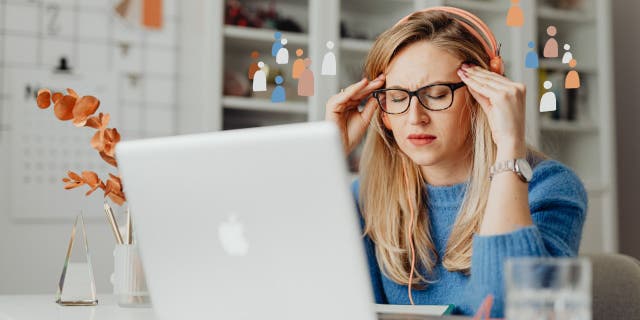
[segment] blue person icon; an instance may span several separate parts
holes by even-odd
[[[535,49],[534,48],[534,42],[529,40],[528,47],[533,50],[530,50],[527,54],[525,60],[525,67],[528,68],[535,69],[539,67],[539,58],[537,53]]]
[[[273,57],[276,57],[278,52],[280,48],[282,48],[281,40],[281,36],[282,36],[281,32],[276,31],[274,34],[274,42],[272,46],[271,53]]]
[[[284,88],[281,84],[283,83],[283,77],[279,75],[275,77],[275,81],[277,85],[272,93],[271,97],[271,101],[276,103],[279,102],[285,102],[286,100],[286,93]]]

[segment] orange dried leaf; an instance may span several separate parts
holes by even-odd
[[[126,200],[126,199],[122,193],[116,193],[112,192],[107,195],[114,203],[115,203],[119,205],[123,205]]]
[[[62,181],[65,182],[69,182],[72,180],[68,178],[63,178]]]
[[[100,125],[100,121],[98,117],[94,116],[95,117],[89,117],[86,122],[85,125],[86,127],[90,127],[95,129],[99,129]]]
[[[75,181],[80,181],[82,180],[81,176],[75,173],[76,172],[68,171],[68,174],[69,178],[70,178]]]
[[[103,113],[105,114],[100,113],[101,124],[101,128],[105,128],[108,126],[110,119],[110,114],[108,113]]]
[[[117,185],[117,189],[122,189],[121,180],[119,176],[112,175],[114,174],[109,173],[109,177],[108,181],[112,181],[112,182],[116,187]]]
[[[58,102],[64,95],[62,93],[58,92],[57,92],[52,95],[52,100],[54,104]]]
[[[90,187],[95,188],[100,185],[101,181],[96,173],[92,171],[83,171],[82,174],[83,181],[89,185]]]
[[[51,94],[50,90],[45,88],[46,89],[40,89],[37,94],[37,104],[39,108],[44,109],[48,108],[51,104]]]
[[[54,108],[54,113],[58,119],[65,121],[73,119],[73,110],[76,103],[76,98],[69,95],[65,95],[59,100],[55,103]]]
[[[73,189],[84,184],[83,182],[70,182],[66,184],[64,188],[68,190],[71,189]]]
[[[80,97],[79,96],[73,89],[69,88],[67,88],[67,90],[68,94],[76,98],[76,99]]]
[[[98,185],[95,186],[90,189],[90,190],[85,193],[85,196],[88,196],[91,195],[96,189],[97,191]]]
[[[84,126],[89,116],[93,115],[99,107],[100,101],[96,98],[92,96],[83,96],[77,103],[73,110],[73,123],[76,127],[80,127]]]
[[[115,167],[117,167],[117,163],[114,157],[110,156],[103,152],[99,152],[100,155],[104,161],[111,165]]]
[[[91,140],[91,146],[95,149],[100,152],[104,150],[104,144],[103,139],[104,133],[103,131],[99,131],[95,133]]]

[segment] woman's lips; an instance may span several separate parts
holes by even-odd
[[[429,144],[433,142],[436,138],[435,136],[426,134],[410,134],[407,139],[413,144],[417,146],[420,146]]]

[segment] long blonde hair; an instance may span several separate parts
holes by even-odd
[[[376,256],[382,272],[397,284],[408,285],[410,273],[410,234],[413,233],[418,271],[423,267],[430,274],[438,258],[434,243],[430,235],[428,213],[426,209],[426,193],[423,186],[424,182],[419,166],[400,150],[391,131],[385,128],[382,121],[382,113],[377,109],[367,133],[360,164],[361,174],[360,204],[365,222],[364,234],[369,236],[376,245]],[[470,113],[470,138],[472,166],[465,194],[447,244],[442,263],[447,270],[470,274],[473,234],[478,231],[486,206],[489,190],[489,168],[495,160],[496,150],[487,118],[474,99],[468,98],[465,104]],[[463,60],[487,68],[489,57],[480,42],[470,34],[463,26],[443,12],[417,12],[410,17],[407,22],[387,30],[378,37],[369,53],[365,63],[365,75],[371,79],[386,71],[391,61],[402,48],[419,41],[427,41]],[[434,281],[417,271],[414,275],[412,286],[422,288]],[[411,199],[418,223],[414,223],[409,233],[410,213],[407,194]],[[409,183],[405,186],[403,171],[403,161],[406,166]]]

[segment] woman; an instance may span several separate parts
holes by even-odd
[[[495,296],[491,315],[501,317],[504,311],[503,263],[508,256],[577,256],[587,205],[587,197],[581,181],[571,170],[528,147],[525,142],[525,86],[503,76],[498,50],[490,30],[468,12],[459,9],[442,7],[414,13],[380,35],[370,51],[365,64],[365,78],[332,97],[326,105],[326,119],[337,123],[341,130],[345,149],[348,154],[358,145],[368,128],[360,165],[360,179],[354,182],[353,189],[361,217],[370,271],[376,302],[394,304],[455,304],[454,314],[471,315],[489,293]],[[361,113],[357,109],[360,101],[369,97]]]

